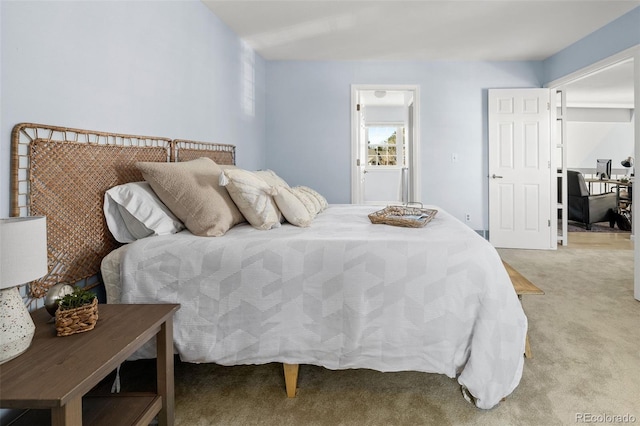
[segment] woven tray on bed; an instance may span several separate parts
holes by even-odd
[[[414,228],[423,227],[434,218],[438,210],[413,207],[405,205],[403,206],[388,206],[381,210],[372,213],[368,215],[369,218],[373,224],[383,224],[406,227],[412,227]]]

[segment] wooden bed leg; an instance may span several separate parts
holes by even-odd
[[[283,363],[284,374],[285,378],[286,391],[288,398],[294,398],[296,395],[298,374],[299,368],[299,364],[289,364]]]

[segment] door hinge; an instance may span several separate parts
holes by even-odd
[[[360,111],[360,104],[357,104],[356,109],[358,111]]]
[[[362,164],[359,163],[361,163],[360,159],[357,159],[356,164],[358,167]]]
[[[548,169],[550,169],[551,168],[551,164],[549,159],[548,164]]]
[[[551,227],[551,221],[549,218],[548,223],[548,227]]]
[[[547,102],[547,110],[550,110],[550,102]]]

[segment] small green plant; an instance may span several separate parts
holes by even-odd
[[[91,304],[96,297],[94,293],[79,287],[75,287],[73,292],[69,294],[64,295],[59,301],[59,310],[68,310],[78,308],[87,305]]]

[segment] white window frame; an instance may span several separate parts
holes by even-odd
[[[406,141],[405,140],[406,125],[402,122],[373,122],[365,124],[365,133],[367,140],[367,147],[368,149],[369,132],[369,128],[373,127],[380,128],[396,128],[396,165],[370,165],[368,161],[368,151],[367,154],[367,158],[366,169],[400,169],[405,167],[404,160],[406,159],[404,154]],[[398,160],[403,160],[399,165]]]

